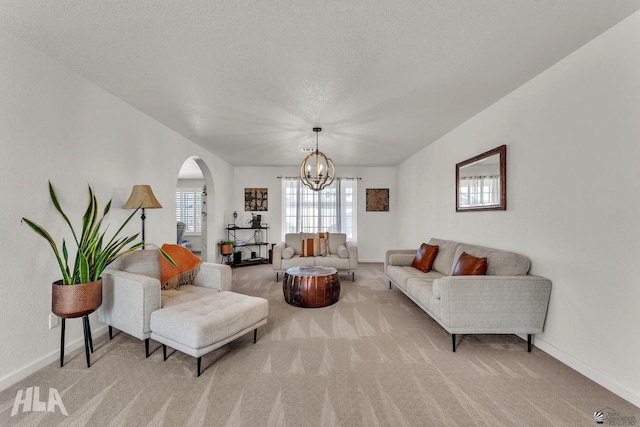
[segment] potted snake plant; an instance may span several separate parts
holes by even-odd
[[[75,258],[70,265],[69,249],[63,237],[60,248],[46,229],[30,219],[21,218],[29,227],[48,242],[53,251],[63,278],[52,284],[52,312],[60,317],[80,317],[91,313],[102,304],[102,283],[101,274],[108,265],[120,256],[143,247],[143,242],[136,242],[139,233],[129,236],[120,237],[121,232],[138,210],[134,210],[120,226],[111,238],[106,237],[106,225],[102,231],[103,222],[111,207],[111,199],[100,216],[97,198],[91,187],[88,187],[89,193],[88,205],[82,217],[82,230],[78,235],[61,206],[53,186],[49,181],[49,195],[55,208],[70,229],[75,247]],[[175,263],[164,251],[160,250],[161,255],[175,267]]]

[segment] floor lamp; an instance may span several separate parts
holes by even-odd
[[[129,198],[122,208],[127,209],[134,209],[141,208],[142,232],[142,249],[145,249],[144,242],[145,244],[145,209],[163,208],[154,195],[150,185],[134,185],[131,194]]]

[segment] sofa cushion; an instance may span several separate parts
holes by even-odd
[[[416,268],[426,273],[430,271],[432,267],[433,262],[438,252],[439,247],[423,243],[416,254],[412,263],[412,267]]]
[[[487,258],[478,258],[463,252],[460,256],[452,273],[452,276],[473,275],[485,275],[487,270]]]
[[[330,254],[338,255],[338,249],[340,245],[346,244],[346,233],[328,233],[328,249]]]
[[[332,267],[338,270],[346,270],[350,269],[350,261],[347,257],[346,259],[341,258],[337,255],[328,255],[324,257],[317,257],[315,260],[315,265],[317,266]]]
[[[299,255],[295,255],[290,259],[282,259],[282,263],[281,267],[283,271],[291,267],[302,266],[311,266],[316,265],[316,257],[302,257]],[[320,258],[323,259],[325,258]]]
[[[432,269],[449,276],[452,272],[455,260],[457,260],[456,254],[456,250],[459,244],[458,242],[451,241],[432,238],[428,243],[431,245],[439,246],[438,253],[432,265]]]
[[[302,255],[302,242],[303,236],[306,237],[303,233],[287,233],[285,236],[285,247],[292,247],[294,250],[296,255]]]
[[[388,266],[386,273],[389,278],[401,289],[406,290],[407,288],[407,281],[410,279],[418,279],[430,283],[434,280],[443,276],[443,274],[433,270],[427,273],[424,273],[408,265],[406,266]]]
[[[511,252],[505,251],[479,246],[464,244],[460,244],[456,251],[456,260],[464,252],[479,258],[483,257],[487,257],[487,275],[509,276],[526,275],[530,267],[530,261],[527,257]]]
[[[185,285],[177,289],[161,290],[161,308],[170,307],[186,302],[198,299],[204,296],[219,292],[219,290],[214,288],[209,288],[192,285]]]
[[[127,253],[119,257],[114,263],[116,269],[130,273],[139,274],[161,280],[161,272],[158,258],[159,250],[147,249],[145,250],[138,250]]]
[[[441,319],[441,301],[434,294],[432,290],[432,282],[414,278],[408,280],[407,285],[407,289],[413,300],[418,304],[437,320]]]
[[[295,251],[293,247],[286,247],[282,252],[282,259],[290,259],[295,255]]]

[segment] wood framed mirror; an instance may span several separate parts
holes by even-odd
[[[506,144],[456,164],[456,212],[491,210],[507,210],[506,171]]]

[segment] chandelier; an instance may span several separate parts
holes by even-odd
[[[335,178],[335,168],[332,160],[323,153],[318,150],[318,134],[323,128],[313,128],[313,130],[316,134],[316,147],[315,152],[313,152],[306,157],[302,163],[300,169],[300,177],[304,185],[315,191],[319,191],[332,184]]]

